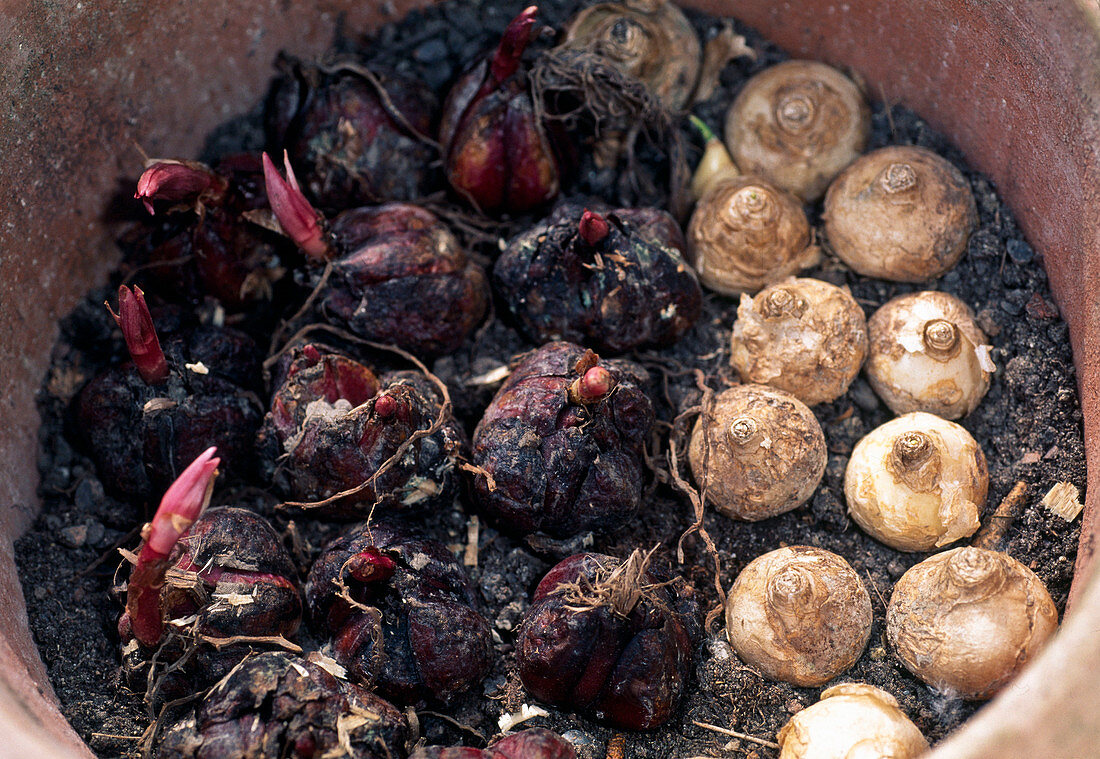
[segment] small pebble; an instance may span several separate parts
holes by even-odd
[[[105,528],[100,522],[92,520],[86,523],[87,532],[86,537],[86,542],[91,545],[97,546],[102,542],[105,536]]]
[[[63,528],[58,531],[59,539],[62,544],[71,548],[78,548],[83,546],[87,540],[88,532],[88,526],[83,525],[74,525]]]
[[[1030,245],[1024,241],[1017,239],[1010,239],[1006,244],[1008,255],[1016,262],[1022,264],[1032,261],[1034,257],[1034,252]]]
[[[879,400],[871,387],[867,381],[860,377],[851,386],[849,392],[854,403],[862,409],[869,412],[877,410],[879,406]]]
[[[102,484],[96,479],[92,478],[88,478],[81,481],[77,487],[74,494],[74,503],[78,509],[82,511],[91,512],[95,511],[97,506],[102,502],[104,495]]]
[[[40,585],[35,587],[34,592],[34,596],[37,600],[41,600],[45,599],[48,595],[48,591],[46,587]]]

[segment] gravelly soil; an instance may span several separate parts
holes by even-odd
[[[980,225],[960,266],[930,285],[966,300],[992,338],[997,371],[987,398],[962,424],[979,440],[989,461],[991,510],[1019,479],[1032,486],[1028,507],[1008,532],[1003,549],[1038,572],[1062,610],[1068,593],[1079,528],[1047,513],[1037,501],[1055,482],[1066,480],[1083,489],[1085,474],[1081,422],[1066,326],[1057,316],[1039,256],[1028,245],[989,181],[969,170],[960,154],[911,111],[876,103],[872,145],[915,144],[935,149],[965,171],[978,201]],[[67,718],[100,757],[134,754],[148,721],[141,699],[120,685],[115,625],[120,607],[109,593],[119,561],[116,546],[134,546],[137,526],[149,515],[145,505],[126,504],[107,495],[66,424],[70,399],[95,372],[122,356],[122,343],[101,305],[110,290],[96,291],[66,320],[42,394],[41,458],[43,514],[16,546],[32,628]],[[894,582],[923,555],[897,553],[869,539],[848,519],[841,484],[849,452],[860,437],[891,416],[862,378],[842,398],[815,409],[828,440],[829,462],[822,485],[808,505],[763,523],[736,523],[708,513],[705,524],[719,546],[724,586],[756,555],[786,544],[812,544],[842,554],[868,583],[876,616],[871,641],[861,660],[840,679],[873,683],[891,692],[933,743],[968,718],[977,706],[939,695],[909,675],[888,650],[884,637],[884,608]],[[792,713],[816,701],[819,691],[769,682],[735,659],[717,628],[698,648],[692,691],[671,724],[651,733],[626,736],[626,757],[775,756],[773,748],[734,741],[692,723],[706,722],[770,740]],[[525,699],[510,682],[513,631],[542,572],[577,546],[534,545],[500,534],[482,522],[473,577],[498,634],[496,666],[481,690],[451,707],[450,718],[468,727],[462,731],[447,720],[422,712],[421,727],[428,743],[478,743],[496,732],[496,718]],[[435,88],[446,87],[462,63],[489,44],[523,3],[446,2],[384,29],[368,46],[374,59],[419,73]],[[660,414],[666,422],[700,397],[688,369],[702,368],[712,388],[732,380],[727,345],[736,303],[730,299],[708,294],[703,319],[674,349],[637,356],[658,381]],[[691,579],[706,608],[715,602],[710,563],[697,539],[688,539],[685,565],[676,566],[675,543],[693,519],[688,501],[655,475],[640,517],[614,535],[595,539],[593,549],[625,557],[633,548],[661,544],[656,563]],[[450,385],[461,420],[471,430],[494,388],[466,384],[529,347],[504,319],[496,317],[455,355],[437,361],[432,369]],[[758,54],[756,61],[740,59],[725,69],[719,91],[693,110],[716,129],[743,79],[786,55],[750,31],[741,28]],[[808,275],[849,286],[868,314],[892,296],[919,288],[863,279],[827,254],[823,264]],[[603,757],[612,730],[552,709],[549,717],[531,721],[569,734],[583,758]],[[257,110],[211,137],[206,156],[260,145]],[[460,550],[467,534],[466,504],[460,500],[425,522],[425,528]],[[240,483],[216,495],[216,502],[249,505],[271,515],[277,500],[252,483]],[[541,5],[542,21],[555,25],[571,15],[578,3],[555,0]],[[298,522],[312,552],[339,527]],[[715,20],[694,14],[691,19],[704,36],[716,30]],[[600,190],[598,179],[582,176],[575,190]],[[262,335],[271,323],[259,318],[252,326]],[[287,529],[286,516],[275,515],[277,526]]]

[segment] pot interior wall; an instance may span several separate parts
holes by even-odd
[[[0,194],[0,351],[0,385],[9,391],[0,412],[6,434],[0,440],[0,669],[0,725],[10,750],[53,756],[90,755],[59,715],[29,632],[10,545],[37,509],[35,394],[42,380],[60,316],[115,263],[114,245],[103,216],[109,200],[140,170],[139,147],[151,155],[193,155],[208,129],[251,106],[278,49],[305,55],[324,49],[340,16],[354,30],[384,21],[428,0],[357,3],[329,0],[308,4],[255,0],[228,5],[205,0],[187,3],[46,4],[16,0],[0,6],[0,91],[11,94],[0,105]],[[796,54],[853,68],[881,98],[910,106],[955,140],[975,166],[992,177],[1047,267],[1057,301],[1070,328],[1085,416],[1089,479],[1087,512],[1078,567],[1080,579],[1097,535],[1092,518],[1100,492],[1100,298],[1100,160],[1090,149],[1100,141],[1100,26],[1096,9],[1081,2],[992,4],[969,0],[802,2],[693,0],[685,5],[740,18]],[[1100,622],[1100,588],[1077,583],[1070,623],[1038,663],[963,732],[936,752],[936,756],[1086,756],[1099,731],[1100,656],[1088,637]],[[1019,720],[1027,697],[1030,717]]]

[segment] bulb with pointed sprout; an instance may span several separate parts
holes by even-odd
[[[862,152],[870,134],[870,109],[855,83],[832,67],[813,61],[792,60],[774,65],[755,75],[745,83],[729,110],[726,123],[726,140],[734,160],[742,171],[763,177],[777,187],[806,201],[819,199],[831,181]]]
[[[950,294],[934,291],[926,291],[898,296],[880,307],[868,322],[870,353],[867,364],[868,380],[875,391],[896,414],[922,410],[952,420],[967,415],[975,409],[989,388],[992,373],[995,369],[985,335],[977,325],[968,306]]]
[[[823,475],[827,458],[824,435],[813,413],[798,399],[783,391],[760,385],[740,385],[728,389],[717,395],[712,409],[700,416],[695,425],[688,450],[689,463],[697,483],[705,490],[707,500],[721,513],[736,520],[757,521],[795,509],[812,495]]]
[[[877,428],[859,441],[852,452],[845,475],[845,493],[850,514],[864,530],[883,543],[901,551],[924,551],[943,546],[973,534],[979,526],[979,515],[987,495],[989,477],[982,449],[965,429],[954,423],[924,412],[913,412],[897,418]]]
[[[121,287],[118,312],[107,310],[122,330],[132,362],[108,369],[91,379],[78,394],[75,411],[81,437],[85,440],[103,484],[114,493],[135,501],[152,498],[175,478],[196,456],[212,444],[219,447],[233,472],[240,475],[250,462],[255,433],[263,415],[254,398],[260,376],[255,343],[244,334],[228,328],[186,325],[172,309],[161,310],[168,325],[159,335],[141,289]]]
[[[870,685],[855,683],[843,683],[824,690],[818,702],[794,715],[776,736],[780,746],[779,759],[915,759],[928,751],[930,745],[916,726],[899,707],[897,700],[887,692]]]
[[[263,469],[279,491],[295,499],[325,501],[344,491],[359,490],[315,508],[311,513],[338,518],[362,518],[377,507],[385,510],[432,506],[452,497],[456,482],[455,469],[466,439],[454,419],[448,415],[438,430],[407,445],[401,460],[381,468],[411,436],[432,426],[441,411],[442,401],[436,389],[419,375],[409,372],[392,372],[378,377],[366,366],[322,346],[308,343],[291,349],[277,369],[271,405],[257,440]]]
[[[561,171],[555,149],[537,114],[521,58],[532,36],[538,7],[531,6],[520,13],[509,25],[491,58],[480,61],[453,86],[444,106],[440,132],[447,179],[459,195],[472,202],[482,211],[493,213],[520,213],[534,209],[550,201],[559,193]]]
[[[831,401],[844,394],[859,372],[868,351],[868,330],[862,309],[847,290],[816,279],[792,278],[764,288],[754,298],[743,293],[732,332],[730,362],[744,381],[769,385],[790,393],[809,406]]]
[[[887,611],[886,635],[905,666],[924,682],[946,693],[974,700],[988,699],[1012,679],[1028,661],[1034,657],[1057,628],[1058,616],[1054,602],[1040,579],[1031,570],[1004,553],[967,546],[934,555],[909,569],[896,583]]]
[[[590,345],[605,353],[620,353],[642,346],[671,344],[696,322],[703,302],[698,280],[678,249],[683,244],[678,226],[666,212],[651,208],[599,210],[564,203],[548,219],[512,240],[496,262],[493,272],[494,287],[534,343],[563,339]]]
[[[860,657],[870,637],[872,620],[870,596],[856,573],[846,561],[837,555],[819,548],[797,546],[777,549],[754,559],[739,574],[728,595],[725,608],[727,636],[733,649],[744,662],[769,678],[804,687],[820,686],[850,668]]]
[[[840,259],[861,275],[902,282],[924,282],[940,276],[956,265],[965,251],[968,240],[978,221],[976,203],[968,182],[956,167],[930,150],[914,146],[894,146],[876,150],[861,157],[845,169],[830,186],[824,201],[825,231],[831,247]]]
[[[473,435],[474,495],[482,510],[502,529],[521,534],[540,532],[564,538],[589,530],[608,532],[634,515],[641,503],[644,442],[654,419],[653,405],[641,388],[647,379],[643,369],[625,360],[603,360],[594,353],[567,342],[550,343],[526,355],[497,392]]]
[[[714,184],[697,205],[689,223],[687,237],[694,265],[703,285],[722,294],[735,295],[745,292],[753,293],[767,285],[779,281],[816,262],[820,252],[811,244],[810,226],[799,201],[758,177],[741,176],[721,180]]]
[[[141,289],[135,286],[132,291],[125,284],[118,289],[119,310],[117,314],[111,309],[109,303],[105,304],[109,312],[122,331],[131,358],[142,379],[149,384],[156,384],[165,380],[170,372],[154,326],[150,312]]]
[[[693,114],[688,117],[691,124],[705,141],[704,152],[692,176],[691,188],[694,199],[698,202],[719,180],[739,176],[740,171],[733,161],[726,147],[719,137],[703,121]]]
[[[304,196],[288,163],[285,180],[265,154],[265,173],[272,209],[282,228],[317,264],[312,272],[317,283],[319,308],[324,317],[347,326],[352,332],[369,340],[391,343],[419,355],[436,356],[455,351],[486,313],[489,296],[487,279],[481,267],[470,260],[451,231],[432,212],[412,204],[396,203],[350,209],[326,222]],[[320,262],[331,262],[331,275],[322,286]]]
[[[170,555],[180,537],[199,517],[209,502],[216,472],[220,459],[215,456],[216,448],[212,447],[205,451],[188,466],[166,491],[152,521],[144,531],[144,542],[128,584],[126,609],[134,637],[145,646],[154,646],[159,643],[164,631],[164,622],[160,607],[160,595]]]

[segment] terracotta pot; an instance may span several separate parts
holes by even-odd
[[[102,217],[107,199],[140,170],[136,144],[152,155],[193,155],[210,127],[251,106],[267,78],[277,49],[308,55],[325,47],[341,13],[350,29],[380,22],[428,0],[292,3],[269,0],[44,4],[27,0],[2,0],[0,9],[0,198],[0,386],[9,392],[0,408],[4,434],[0,442],[0,695],[0,754],[47,757],[91,756],[60,715],[29,633],[10,545],[36,511],[36,412],[34,402],[56,334],[56,320],[114,265],[117,256]],[[885,99],[911,106],[960,145],[973,165],[992,177],[1047,267],[1056,299],[1070,328],[1085,416],[1089,502],[1070,614],[1057,638],[1019,680],[933,753],[932,757],[1083,757],[1100,745],[1100,647],[1093,642],[1100,625],[1100,582],[1086,582],[1086,565],[1097,539],[1096,506],[1100,499],[1100,153],[1100,10],[1089,0],[985,2],[974,0],[870,0],[777,2],[773,0],[694,0],[687,5],[740,17],[797,55],[852,67]]]

